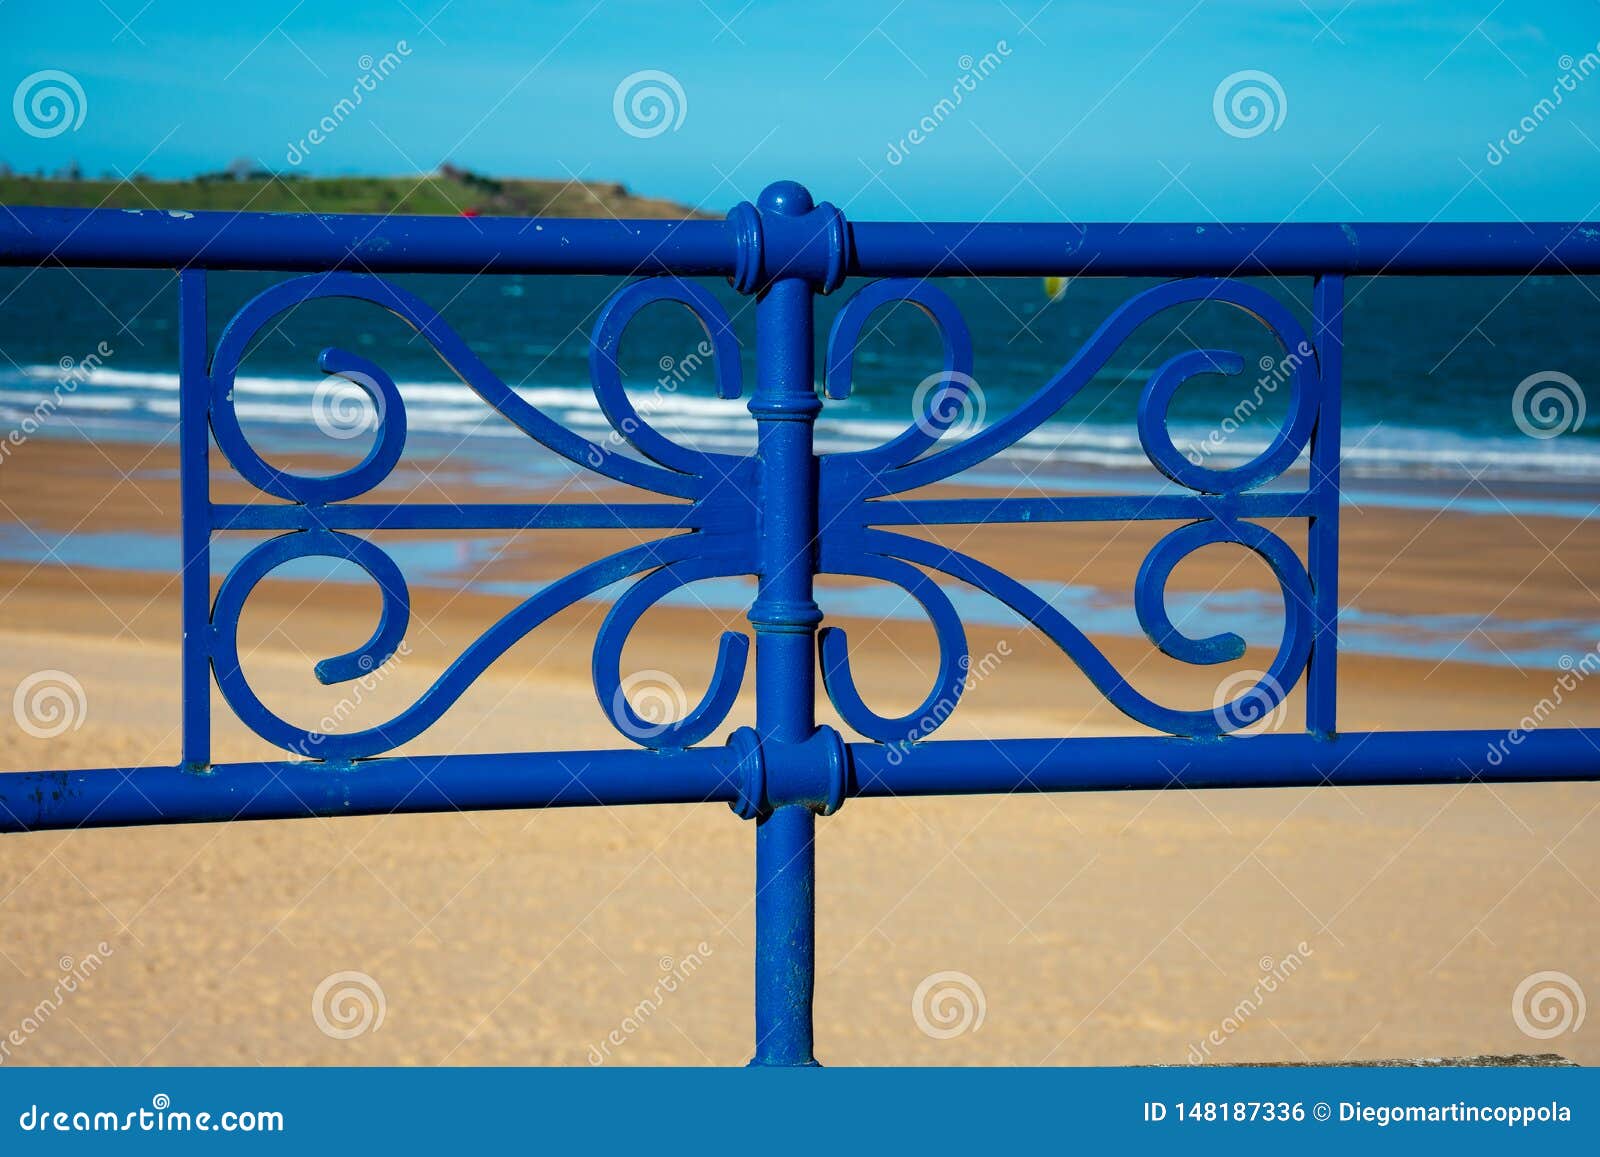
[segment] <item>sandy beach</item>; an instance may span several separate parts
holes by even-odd
[[[1543,1041],[1521,1031],[1512,995],[1531,973],[1560,971],[1600,994],[1600,784],[1105,794],[852,802],[819,824],[817,1052],[829,1064],[1114,1064],[1357,1059],[1556,1051],[1584,1063],[1600,1062],[1595,1025]],[[0,838],[0,1034],[29,1018],[60,975],[94,952],[100,968],[4,1057],[4,1064],[591,1064],[699,1064],[742,1064],[750,1052],[752,828],[719,805],[319,820],[37,834]],[[178,756],[178,588],[173,574],[102,565],[0,562],[0,689],[43,669],[70,672],[86,693],[82,725],[50,739],[0,730],[0,768],[173,764]],[[1345,511],[1341,600],[1376,616],[1461,615],[1467,624],[1599,618],[1600,528],[1579,520],[1370,506]],[[590,644],[604,604],[581,603],[522,641],[408,752],[618,747],[589,683]],[[53,534],[177,530],[174,447],[38,442],[0,465],[0,521]],[[1553,689],[1555,669],[1354,654],[1341,658],[1343,729],[1512,727]],[[940,738],[1137,734],[1055,648],[1019,625],[971,627],[971,652],[1005,657],[968,695]],[[281,712],[310,725],[341,694],[311,678],[311,663],[364,641],[378,606],[364,586],[283,580],[265,585],[248,605],[241,634],[253,682]],[[940,537],[1020,578],[1129,589],[1144,554],[1169,525],[952,528]],[[359,718],[370,725],[408,705],[515,598],[415,586],[409,655],[374,689]],[[937,660],[928,627],[914,622],[845,620],[865,698],[883,714],[916,705]],[[626,652],[629,666],[671,671],[694,701],[705,686],[719,628],[743,629],[740,614],[668,606],[648,615]],[[520,534],[468,578],[485,581],[544,580],[636,539],[633,531]],[[1264,648],[1230,668],[1189,669],[1135,638],[1095,639],[1147,694],[1176,707],[1210,707],[1220,677],[1270,661]],[[382,1025],[347,1040],[326,1035],[312,1014],[318,983],[340,971],[364,972],[382,989]],[[939,972],[962,972],[982,994],[982,1026],[945,1040],[921,1030],[912,1006],[919,983]],[[1267,590],[1272,578],[1261,562],[1221,549],[1189,559],[1173,578],[1175,591]],[[273,755],[214,699],[218,761]],[[1583,684],[1543,726],[1600,725],[1600,688]],[[638,1004],[692,958],[693,974],[632,1029]],[[448,478],[414,500],[491,496]],[[749,679],[738,707],[719,736],[754,717]],[[1264,975],[1288,975],[1240,1017]],[[1299,694],[1276,726],[1302,726]],[[1596,645],[1593,634],[1570,640],[1574,659]],[[218,474],[218,499],[245,494]]]

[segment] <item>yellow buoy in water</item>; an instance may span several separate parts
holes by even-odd
[[[1052,301],[1061,298],[1067,290],[1070,278],[1063,276],[1048,276],[1043,279],[1045,295]]]

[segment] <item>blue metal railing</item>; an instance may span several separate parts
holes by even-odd
[[[1489,760],[1496,731],[1340,733],[1336,721],[1339,429],[1344,281],[1348,275],[1600,273],[1600,227],[1573,224],[1139,225],[854,223],[785,181],[716,222],[528,221],[10,208],[0,222],[0,264],[173,268],[180,271],[183,752],[178,766],[0,774],[0,831],[467,809],[722,801],[757,824],[756,1064],[813,1064],[814,822],[850,797],[994,792],[1600,779],[1600,729],[1540,729]],[[297,475],[268,465],[240,428],[231,387],[250,340],[289,307],[334,296],[376,303],[408,323],[473,390],[522,432],[577,466],[670,500],[616,504],[494,503],[455,505],[357,503],[393,470],[406,440],[404,400],[383,367],[339,348],[322,352],[320,368],[365,390],[382,416],[371,451],[337,476]],[[528,598],[473,642],[418,701],[379,727],[328,735],[283,720],[259,699],[239,666],[239,612],[257,584],[284,563],[309,556],[347,560],[365,570],[382,592],[380,624],[364,646],[315,666],[325,684],[360,678],[394,656],[409,623],[410,594],[396,563],[360,531],[625,528],[679,532],[588,564]],[[1167,404],[1189,376],[1240,370],[1233,352],[1192,350],[1165,362],[1142,389],[1136,427],[1148,459],[1183,492],[1152,497],[905,498],[1003,452],[1068,403],[1135,328],[1166,309],[1205,302],[1231,307],[1258,323],[1284,350],[1290,411],[1273,443],[1247,464],[1220,470],[1188,461],[1166,431]],[[984,522],[1181,521],[1149,553],[1135,580],[1135,612],[1160,651],[1189,664],[1225,663],[1244,654],[1237,634],[1194,639],[1176,629],[1163,602],[1176,563],[1208,543],[1237,543],[1268,563],[1283,593],[1284,625],[1273,662],[1256,684],[1214,711],[1173,710],[1137,692],[1079,628],[1028,587],[973,558],[895,529]],[[605,304],[590,344],[594,394],[616,437],[599,444],[555,422],[502,382],[425,302],[377,275],[402,272],[644,274]],[[511,645],[571,603],[629,579],[596,635],[592,678],[602,708],[633,749],[409,758],[384,754],[424,732]],[[961,314],[934,278],[1020,274],[1177,277],[1131,297],[1023,407],[968,439],[938,449],[971,382],[972,349]],[[993,596],[1054,641],[1115,707],[1168,737],[927,741],[962,695],[968,658],[964,627],[935,574]],[[749,457],[691,449],[660,435],[628,401],[616,359],[623,330],[646,304],[675,301],[705,327],[723,397],[742,395],[739,348],[725,310],[691,276],[722,276],[756,301],[758,379],[749,399],[758,445]],[[724,632],[706,697],[683,717],[661,726],[638,718],[622,690],[621,648],[642,613],[684,584],[723,576],[754,576],[756,726],[737,728],[724,746],[697,746],[721,727],[744,680],[750,642]],[[868,451],[815,453],[814,301],[854,276],[873,277],[839,311],[825,347],[825,396],[848,396],[856,344],[874,311],[900,301],[916,305],[936,327],[945,352],[941,386],[906,432]],[[894,719],[872,711],[855,686],[845,632],[823,628],[812,584],[823,573],[899,585],[930,617],[941,649],[936,682],[919,708]],[[311,271],[268,288],[237,312],[209,348],[206,270]],[[250,729],[298,759],[216,765],[210,743],[211,685]],[[1275,297],[1236,278],[1259,274],[1313,276],[1312,333]],[[1275,708],[1306,677],[1306,733],[1227,738]],[[210,597],[210,541],[232,531],[283,531],[247,552]],[[214,503],[209,484],[212,442],[238,474],[277,503]],[[817,674],[834,706],[862,743],[815,722]],[[1306,561],[1260,520],[1306,519]],[[1311,468],[1303,490],[1263,489],[1309,450]]]

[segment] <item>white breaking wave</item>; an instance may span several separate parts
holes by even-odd
[[[1485,436],[1389,425],[1373,428],[1345,427],[1342,440],[1344,468],[1356,475],[1422,478],[1483,476],[1500,480],[1583,480],[1600,478],[1600,446],[1573,437],[1544,440]],[[170,429],[178,414],[179,376],[173,373],[97,367],[82,375],[74,389],[61,388],[62,369],[40,364],[0,375],[0,421],[12,426],[35,414],[39,402],[52,398],[52,408],[69,419],[65,435],[79,418],[99,432],[120,421],[127,437],[148,437],[152,425]],[[1149,469],[1130,416],[1125,423],[1051,421],[1027,434],[1002,456],[1018,463],[1056,462],[1114,469]],[[725,400],[654,388],[629,394],[640,413],[664,434],[707,449],[741,450],[753,445],[754,429],[744,399]],[[497,439],[526,437],[467,387],[458,381],[407,381],[396,383],[405,402],[408,428],[415,433]],[[235,410],[250,429],[270,427],[279,440],[303,439],[306,449],[327,449],[311,421],[314,392],[324,377],[239,376],[234,383]],[[889,420],[859,398],[829,404],[817,426],[817,446],[827,452],[858,450],[883,443],[906,430],[910,420]],[[586,384],[562,384],[517,389],[519,395],[557,421],[597,441],[608,439],[611,428]],[[1204,464],[1218,469],[1237,465],[1266,450],[1272,429],[1264,436],[1235,433]],[[1170,431],[1179,450],[1204,445],[1215,427],[1177,424]]]

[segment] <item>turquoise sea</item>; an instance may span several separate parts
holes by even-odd
[[[1600,279],[1535,278],[1351,280],[1348,287],[1343,438],[1347,502],[1484,515],[1588,517],[1600,504],[1600,411],[1590,417],[1584,387],[1600,381]],[[176,282],[171,273],[136,271],[0,270],[0,423],[16,428],[49,396],[60,404],[33,437],[156,442],[173,438],[178,404]],[[441,474],[510,487],[548,487],[572,472],[483,404],[402,322],[370,304],[324,299],[285,314],[257,340],[236,383],[235,403],[248,435],[286,466],[307,453],[359,456],[369,443],[363,395],[349,389],[356,437],[330,439],[315,422],[318,350],[334,344],[373,360],[395,377],[406,404],[409,454],[421,463],[447,463]],[[1151,318],[1068,405],[1004,456],[962,477],[976,486],[1106,493],[1157,492],[1167,486],[1144,457],[1133,425],[1139,394],[1153,369],[1184,348],[1231,349],[1245,358],[1243,375],[1194,378],[1173,401],[1171,427],[1178,447],[1206,447],[1208,466],[1242,463],[1268,445],[1289,402],[1267,371],[1284,352],[1253,319],[1221,305]],[[431,303],[497,374],[553,417],[597,440],[608,433],[588,381],[589,335],[616,279],[416,276],[396,279]],[[1003,417],[1058,372],[1095,328],[1145,282],[1079,277],[1053,300],[1031,279],[941,281],[966,320],[976,352],[974,400],[959,426],[967,432]],[[717,399],[699,328],[681,307],[656,304],[637,316],[624,341],[625,380],[640,410],[662,431],[688,443],[732,451],[752,445],[752,424],[742,402]],[[857,351],[854,393],[827,404],[817,430],[821,450],[857,449],[882,442],[909,425],[917,386],[940,367],[938,336],[920,312],[902,307],[882,314]],[[1583,648],[1595,625],[1564,621],[1505,623],[1497,635],[1450,615],[1394,621],[1351,607],[1341,627],[1347,649],[1448,660],[1547,665]],[[171,569],[178,549],[172,535],[58,535],[17,527],[0,534],[0,558]],[[1282,611],[1264,597],[1240,592],[1194,600],[1180,615],[1194,633],[1258,624],[1246,637],[1271,637]],[[1114,634],[1138,633],[1125,592],[1057,584],[1045,592],[1064,612]],[[471,562],[472,547],[416,542],[396,549],[415,582],[449,585]],[[1532,375],[1565,375],[1558,433],[1518,425],[1518,386]],[[210,275],[212,341],[236,308],[279,276],[235,273]],[[724,286],[714,286],[743,345],[746,394],[755,374],[753,308]],[[1309,330],[1309,281],[1255,282],[1289,304]],[[729,580],[695,587],[696,600],[735,607],[749,602],[744,584]],[[831,320],[853,285],[818,306],[818,373]],[[859,591],[853,613],[901,613]],[[977,597],[962,612],[978,622],[1004,610]],[[1255,398],[1246,417],[1224,425],[1245,397]],[[1283,484],[1303,484],[1303,458]]]

